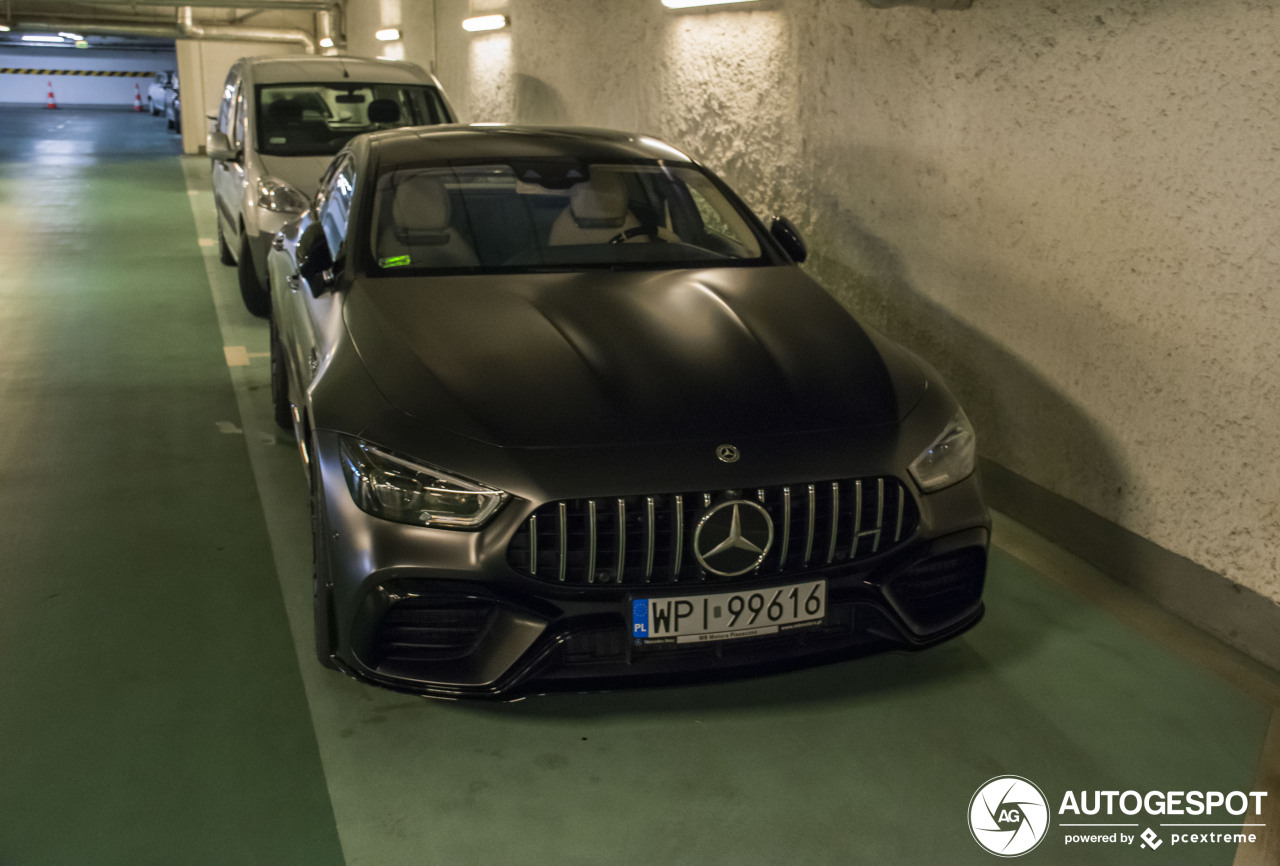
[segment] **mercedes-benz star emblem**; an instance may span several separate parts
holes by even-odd
[[[708,572],[725,577],[742,575],[758,567],[770,549],[774,534],[773,523],[767,511],[759,504],[745,500],[732,500],[715,505],[702,516],[695,531],[693,546],[696,559]]]
[[[716,454],[719,460],[726,463],[733,463],[738,461],[741,455],[738,449],[734,446],[730,444],[717,445]]]

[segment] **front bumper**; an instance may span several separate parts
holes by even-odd
[[[913,535],[887,553],[795,573],[744,576],[728,586],[690,576],[687,581],[659,586],[563,585],[518,572],[507,560],[507,546],[533,510],[531,503],[510,502],[482,532],[405,527],[362,513],[351,499],[331,450],[322,444],[319,455],[324,483],[323,529],[319,551],[335,581],[320,593],[332,610],[334,663],[357,679],[398,691],[444,697],[514,698],[533,693],[667,685],[725,679],[811,666],[893,649],[920,650],[960,634],[980,621],[990,524],[974,478],[931,496],[916,495],[921,517]],[[631,638],[631,599],[761,589],[817,579],[827,581],[827,614],[818,625],[765,636],[691,644],[638,643]]]

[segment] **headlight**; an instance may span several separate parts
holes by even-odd
[[[303,213],[309,206],[309,202],[303,194],[283,181],[269,177],[259,179],[257,186],[258,197],[257,202],[258,206],[274,212],[294,214]]]
[[[976,437],[971,424],[961,410],[956,415],[929,447],[922,452],[910,465],[910,472],[924,492],[933,492],[955,484],[969,476],[974,471],[976,452]]]
[[[348,487],[355,502],[363,511],[388,520],[415,525],[459,528],[476,528],[484,524],[508,497],[507,493],[454,477],[351,437],[340,437],[341,462]]]

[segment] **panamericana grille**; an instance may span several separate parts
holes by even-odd
[[[561,501],[543,505],[525,522],[508,546],[508,562],[515,570],[538,579],[566,585],[631,585],[748,580],[760,575],[802,572],[883,554],[910,538],[918,526],[918,512],[912,496],[897,478],[886,476],[752,489]],[[699,519],[713,504],[738,499],[760,502],[774,523],[774,539],[760,567],[736,579],[705,572],[692,550]]]

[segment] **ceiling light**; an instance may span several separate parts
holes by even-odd
[[[462,28],[469,32],[491,31],[506,28],[510,22],[507,16],[502,14],[493,14],[468,18],[462,21]]]
[[[322,37],[319,41],[319,46],[326,49],[334,47],[334,40],[329,37]]]
[[[65,41],[61,36],[51,35],[26,34],[21,37],[22,41],[36,43],[62,43]]]
[[[385,28],[375,32],[375,38],[379,41],[387,42],[396,41],[402,37],[399,28]]]
[[[10,32],[11,29],[9,25],[4,24],[0,24],[0,32]]]
[[[755,0],[662,0],[663,5],[668,8],[677,9],[699,7],[703,6],[727,4],[751,2],[755,2]]]
[[[68,32],[59,32],[58,35],[67,39],[74,41],[83,41],[83,36],[74,33]]]

